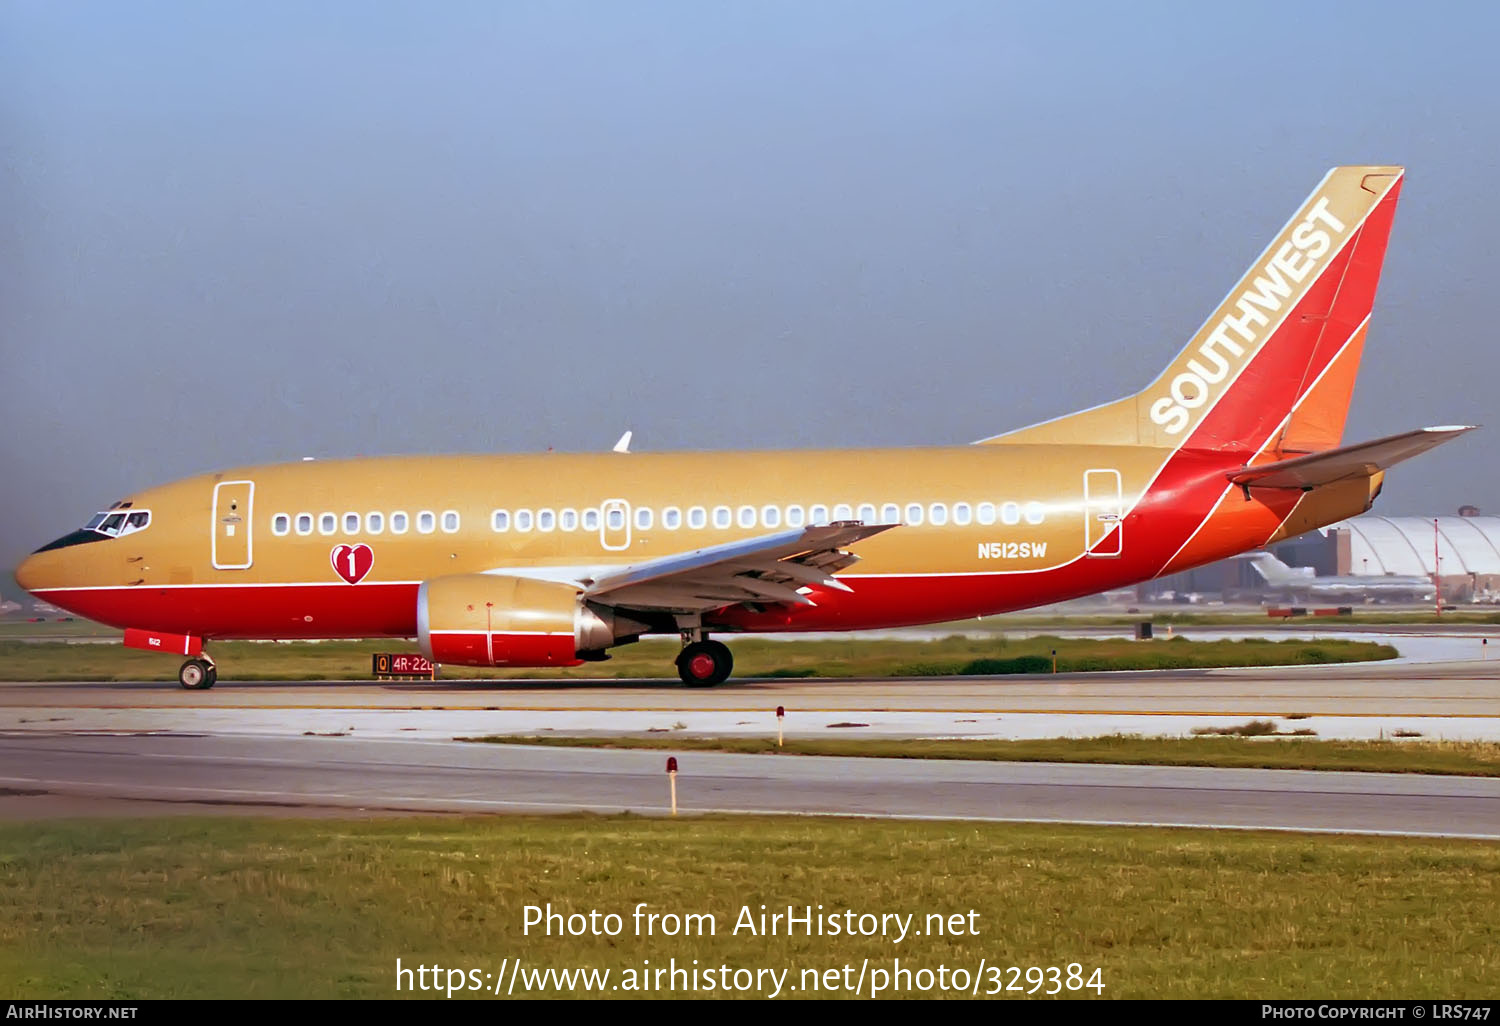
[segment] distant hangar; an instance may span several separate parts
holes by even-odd
[[[1356,575],[1438,575],[1445,579],[1462,577],[1492,587],[1500,583],[1500,516],[1440,516],[1433,518],[1366,515],[1323,528],[1325,537],[1335,531],[1348,532],[1348,567],[1341,572]]]
[[[1271,547],[1276,556],[1289,565],[1312,567],[1319,576],[1439,576],[1443,597],[1449,602],[1500,601],[1500,516],[1482,516],[1477,508],[1465,505],[1458,514],[1432,517],[1364,514]],[[1199,594],[1205,598],[1244,598],[1262,590],[1263,582],[1243,558],[1227,560],[1148,583],[1141,598],[1159,597],[1164,592]]]

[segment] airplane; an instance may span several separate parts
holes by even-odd
[[[1253,567],[1272,591],[1286,594],[1294,599],[1359,600],[1387,599],[1393,601],[1407,600],[1428,602],[1435,598],[1435,586],[1432,579],[1420,576],[1382,575],[1352,576],[1316,576],[1310,568],[1292,568],[1268,552],[1257,552],[1247,557]]]
[[[732,654],[716,634],[900,627],[1001,613],[1117,589],[1261,547],[1367,511],[1379,494],[1387,468],[1472,429],[1467,426],[1431,427],[1351,446],[1340,443],[1404,171],[1395,165],[1332,168],[1168,367],[1144,390],[1113,402],[965,445],[861,450],[686,452],[615,452],[385,457],[236,467],[137,492],[30,555],[16,571],[24,589],[75,614],[124,629],[126,645],[183,656],[178,682],[186,689],[212,688],[218,669],[204,646],[223,639],[410,638],[438,665],[535,668],[583,665],[646,635],[678,635],[677,675],[689,686],[714,686],[732,675]]]

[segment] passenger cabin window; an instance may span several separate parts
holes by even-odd
[[[403,534],[408,530],[409,522],[408,514],[403,511],[398,511],[391,514],[390,523],[391,532],[398,535]]]
[[[795,528],[799,528],[805,526],[806,522],[804,509],[799,505],[792,505],[787,507],[786,514],[786,520],[788,527]]]
[[[726,506],[716,506],[713,511],[713,521],[715,528],[722,529],[726,529],[730,527],[732,518],[730,508]]]
[[[976,511],[976,518],[979,524],[987,526],[995,524],[996,518],[996,508],[994,504],[990,502],[983,502],[978,504]]]
[[[1019,504],[1012,502],[1006,502],[1000,505],[1000,517],[1002,524],[1009,526],[1017,525],[1020,521],[1020,509]]]
[[[953,509],[953,517],[955,525],[965,526],[971,523],[972,517],[972,511],[970,505],[966,503],[956,503]]]
[[[826,524],[829,519],[827,506],[822,505],[815,505],[810,508],[808,516],[810,524],[817,525]]]
[[[741,506],[737,512],[737,523],[740,528],[754,528],[756,521],[756,511],[754,507],[750,506]]]
[[[1033,525],[1040,525],[1045,520],[1045,508],[1042,503],[1033,501],[1034,502],[1028,502],[1024,508],[1024,515],[1027,523]]]
[[[419,511],[417,518],[417,529],[420,534],[429,534],[434,531],[436,519],[434,513],[430,511]]]
[[[635,528],[638,530],[649,530],[652,526],[654,517],[653,510],[648,507],[637,507],[635,511]]]
[[[567,532],[571,532],[576,530],[578,525],[578,514],[576,510],[572,509],[563,509],[559,515],[559,525],[560,529]]]
[[[930,523],[935,526],[942,526],[946,524],[948,519],[948,510],[945,504],[941,503],[931,503],[928,510]]]
[[[780,524],[780,508],[774,505],[765,505],[761,511],[761,519],[764,526],[768,528],[777,528]]]
[[[272,523],[271,527],[273,535],[278,536],[285,536],[290,532],[291,526],[291,519],[289,515],[284,513],[278,513],[272,519]]]
[[[899,507],[895,504],[886,504],[882,507],[881,514],[881,520],[883,523],[890,524],[898,523],[900,519],[900,512]]]
[[[584,530],[590,532],[598,532],[600,525],[600,517],[598,509],[594,508],[584,510],[582,520]]]
[[[554,530],[556,525],[555,516],[555,512],[549,508],[545,508],[538,511],[536,519],[537,529],[542,532],[550,532]]]
[[[863,504],[859,506],[857,513],[857,518],[867,524],[874,523],[876,518],[876,511],[874,505],[870,504]]]
[[[492,530],[498,533],[502,533],[509,530],[510,522],[510,515],[508,511],[498,509],[492,512]]]
[[[373,535],[381,534],[384,529],[384,515],[379,512],[371,512],[366,514],[366,532]]]
[[[613,530],[622,530],[625,526],[625,511],[617,506],[613,506],[607,510],[606,517],[608,529]]]
[[[311,534],[313,527],[313,518],[311,514],[305,513],[299,513],[296,518],[296,531],[298,535],[305,536]]]
[[[361,517],[359,513],[349,512],[344,515],[344,534],[355,534],[359,533],[361,522]]]
[[[832,519],[836,521],[845,521],[853,519],[853,511],[850,505],[846,504],[839,504],[834,507]]]
[[[335,515],[331,513],[324,513],[319,515],[319,533],[325,535],[331,535],[335,533],[337,528],[337,519]]]
[[[442,512],[441,521],[441,526],[444,533],[455,533],[459,530],[460,524],[460,518],[457,511],[450,510]]]
[[[919,526],[924,522],[923,508],[919,503],[912,503],[907,505],[906,510],[905,523],[911,526]]]
[[[707,520],[706,510],[702,507],[692,507],[689,512],[688,517],[689,526],[693,529],[702,529],[706,526]]]
[[[668,507],[663,511],[662,518],[662,523],[664,528],[670,530],[676,530],[681,527],[682,517],[680,509],[676,507]]]
[[[531,510],[527,509],[516,510],[515,517],[515,526],[517,531],[522,532],[528,532],[532,530],[533,524],[533,514]]]

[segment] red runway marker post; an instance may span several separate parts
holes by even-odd
[[[675,817],[677,814],[677,800],[676,777],[678,769],[678,765],[676,757],[668,757],[666,769],[670,781],[671,813]]]
[[[778,748],[782,747],[783,743],[783,722],[785,714],[784,707],[778,705],[776,712],[778,731]]]

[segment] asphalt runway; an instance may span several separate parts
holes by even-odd
[[[683,813],[781,813],[1357,832],[1500,839],[1500,779],[1382,774],[756,756],[679,752],[678,800]],[[41,800],[48,795],[98,797],[192,805],[209,812],[255,807],[373,811],[548,812],[581,810],[664,814],[669,802],[664,753],[357,739],[191,737],[151,735],[128,737],[38,735],[7,738],[0,748],[0,787]]]

